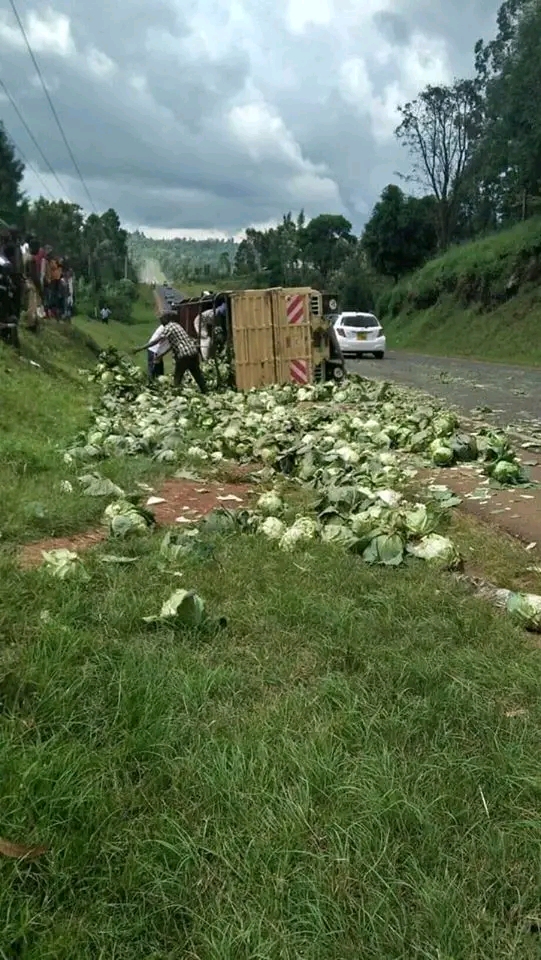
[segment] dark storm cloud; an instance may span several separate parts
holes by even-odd
[[[431,3],[419,0],[229,0],[125,0],[58,0],[50,8],[28,2],[24,10],[26,26],[74,151],[98,207],[115,206],[126,222],[159,229],[221,229],[231,233],[247,225],[279,218],[285,210],[304,208],[309,216],[328,209],[346,213],[359,228],[384,185],[408,162],[393,138],[397,104],[415,95],[425,83],[444,81],[471,68],[474,39],[492,33],[497,3]],[[0,52],[3,75],[40,144],[74,200],[85,199],[13,21],[7,13],[0,15]],[[6,126],[53,190],[57,189],[8,103],[1,103]],[[31,191],[41,189],[29,174]]]

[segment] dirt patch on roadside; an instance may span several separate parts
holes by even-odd
[[[504,489],[492,488],[478,467],[474,466],[458,466],[447,469],[438,469],[423,471],[423,479],[433,483],[444,484],[462,498],[461,510],[497,528],[526,543],[536,543],[541,545],[541,487],[517,487]],[[541,483],[541,466],[528,467],[528,473],[533,483]]]
[[[158,526],[180,526],[196,520],[218,507],[237,509],[248,504],[253,493],[253,488],[245,483],[221,483],[214,481],[188,481],[173,478],[165,482],[155,496],[164,502],[147,506],[155,515]],[[101,528],[68,537],[49,538],[41,541],[28,544],[20,549],[19,558],[21,567],[27,569],[37,566],[42,562],[42,551],[65,548],[79,552],[92,548],[106,539],[106,531]],[[149,494],[150,499],[155,494]]]

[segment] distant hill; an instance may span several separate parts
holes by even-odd
[[[231,240],[218,240],[214,239],[196,240],[177,238],[169,240],[156,240],[146,237],[144,233],[136,232],[129,236],[129,250],[132,261],[141,274],[145,272],[150,262],[156,262],[167,279],[173,281],[202,279],[206,277],[228,277],[232,272],[238,244]]]

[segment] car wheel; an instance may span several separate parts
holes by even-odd
[[[375,352],[374,355],[375,359],[380,360],[382,360],[384,357],[384,352],[378,351],[379,352]]]

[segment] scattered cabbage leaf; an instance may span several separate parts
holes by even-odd
[[[174,625],[181,625],[191,627],[199,626],[203,621],[205,614],[205,604],[202,598],[193,591],[178,589],[163,603],[159,616],[147,616],[142,619],[148,623],[170,623]]]
[[[77,553],[66,548],[61,548],[48,551],[42,551],[43,565],[47,572],[53,576],[62,580],[76,578],[85,581],[90,580],[90,577]]]
[[[516,622],[528,630],[535,632],[541,632],[541,596],[522,593],[511,593],[507,601],[507,611],[513,619]]]
[[[389,535],[383,534],[375,537],[365,549],[362,555],[364,560],[370,564],[379,564],[392,566],[396,566],[402,564],[404,553],[404,543],[400,535],[394,534]]]
[[[457,569],[461,564],[461,559],[460,554],[451,540],[435,533],[431,533],[421,539],[419,543],[413,544],[408,544],[407,549],[408,553],[419,559],[438,563],[449,569]]]

